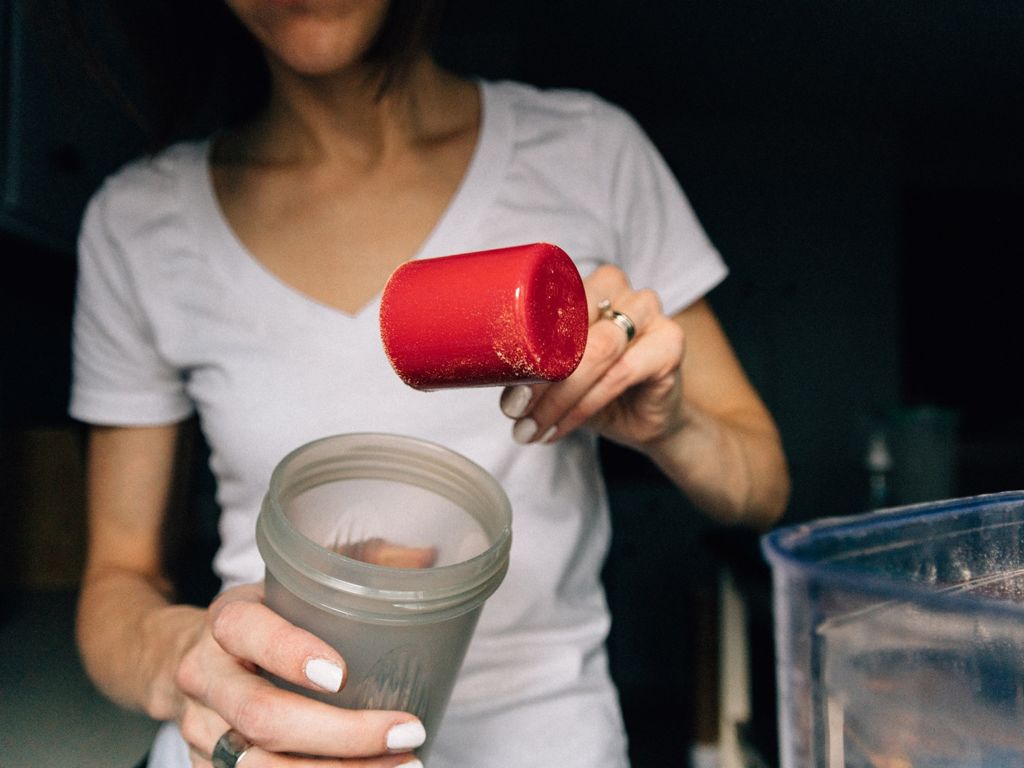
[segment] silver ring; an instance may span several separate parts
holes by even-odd
[[[213,768],[235,768],[247,754],[253,744],[233,729],[228,729],[218,740],[214,747],[211,760]]]
[[[625,314],[611,308],[611,303],[609,299],[604,299],[598,303],[598,310],[599,318],[609,320],[622,329],[626,335],[627,343],[631,342],[634,338],[636,334],[636,327],[633,321]]]

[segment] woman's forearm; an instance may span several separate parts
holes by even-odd
[[[682,426],[673,433],[645,447],[645,451],[655,464],[703,511],[717,521],[728,524],[739,524],[761,529],[767,528],[781,516],[788,502],[790,490],[789,474],[778,433],[767,414],[759,411],[741,412],[717,417],[690,403],[684,403]]]
[[[114,701],[127,708],[144,711],[156,720],[173,719],[180,705],[178,689],[174,682],[177,665],[186,647],[193,642],[205,619],[202,609],[170,604],[156,583],[130,571],[107,568],[86,573],[80,595],[77,622],[78,644],[85,668],[97,687]]]

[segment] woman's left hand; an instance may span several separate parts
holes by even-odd
[[[606,438],[639,449],[676,431],[683,425],[681,368],[685,350],[684,332],[678,323],[663,313],[659,297],[651,290],[633,290],[626,275],[616,267],[605,265],[598,268],[584,281],[589,308],[590,328],[583,358],[574,373],[562,382],[506,387],[501,396],[501,409],[508,416],[516,420],[512,435],[521,443],[552,442],[586,423]],[[607,318],[598,306],[605,300],[613,311],[624,314],[636,329],[630,341],[625,328]]]
[[[710,306],[701,299],[672,317],[665,315],[655,292],[633,289],[622,270],[603,265],[585,280],[591,323],[584,355],[575,372],[562,382],[505,388],[500,402],[504,413],[515,420],[513,435],[520,443],[551,442],[585,424],[607,438],[645,453],[701,510],[720,521],[766,527],[779,518],[789,499],[789,476],[776,423],[745,374]],[[636,329],[632,339],[628,338],[631,324],[599,310],[605,300],[609,309],[625,315]]]

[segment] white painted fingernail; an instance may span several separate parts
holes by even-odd
[[[531,418],[527,417],[519,420],[515,424],[512,431],[513,437],[516,442],[522,444],[528,443],[538,430],[538,423]]]
[[[501,396],[500,405],[502,412],[507,416],[511,418],[519,418],[524,414],[532,398],[533,392],[529,386],[525,385],[516,385],[506,389]]]
[[[539,442],[543,444],[547,444],[557,431],[557,425],[552,425],[543,435],[540,439]]]
[[[339,665],[325,659],[311,659],[305,663],[304,670],[306,677],[314,684],[327,691],[338,692],[341,688],[344,678],[344,671]]]
[[[388,749],[394,751],[412,749],[419,747],[425,742],[426,734],[423,725],[417,720],[393,726],[387,733],[386,742]]]
[[[414,759],[407,762],[403,762],[395,768],[424,768],[422,763],[419,759]]]

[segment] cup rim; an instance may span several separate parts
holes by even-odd
[[[512,533],[511,503],[499,483],[478,464],[443,445],[419,438],[386,433],[358,432],[330,435],[306,443],[290,451],[273,470],[257,523],[257,543],[266,565],[279,581],[313,584],[363,599],[389,604],[411,612],[435,610],[465,601],[484,600],[497,586],[505,572]],[[399,568],[363,562],[328,549],[301,533],[286,515],[280,499],[288,481],[288,472],[304,457],[333,444],[339,455],[323,461],[344,462],[345,458],[362,460],[365,466],[375,467],[376,477],[414,484],[445,495],[437,485],[473,493],[496,514],[497,522],[488,526],[478,519],[491,541],[486,549],[466,560],[430,568]],[[434,488],[426,484],[429,475],[435,480]],[[281,573],[282,567],[292,572],[291,578]],[[308,487],[322,484],[312,479]]]
[[[815,543],[847,537],[853,540],[872,532],[897,531],[920,522],[961,521],[1004,510],[1021,507],[1022,515],[1019,524],[1024,526],[1024,491],[1004,491],[995,493],[894,507],[842,517],[831,517],[780,528],[761,536],[761,551],[778,579],[800,578],[810,583],[833,585],[852,592],[870,594],[892,600],[904,600],[931,606],[938,610],[963,610],[965,606],[975,606],[989,613],[1010,616],[1019,621],[1024,611],[1024,604],[982,596],[963,591],[962,585],[940,587],[922,582],[906,581],[848,563],[811,556],[809,551]],[[894,539],[892,546],[901,543]]]

